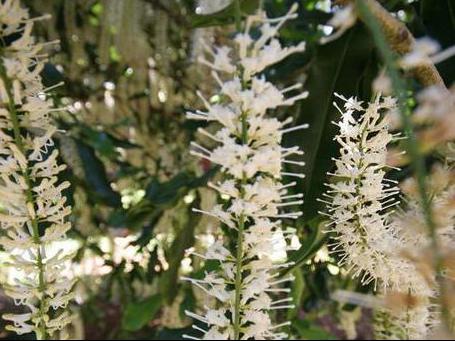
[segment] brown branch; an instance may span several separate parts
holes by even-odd
[[[415,39],[404,23],[393,16],[376,0],[364,0],[373,15],[375,16],[382,28],[384,35],[392,50],[401,55],[403,55],[411,51],[413,46],[415,43]],[[429,86],[434,85],[445,86],[443,79],[432,62],[429,59],[428,62],[413,68],[410,71],[413,76],[424,86]],[[334,2],[341,5],[355,2],[352,0],[339,0]]]

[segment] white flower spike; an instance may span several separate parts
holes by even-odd
[[[384,111],[395,109],[395,99],[377,95],[374,101],[365,105],[354,98],[347,99],[340,95],[334,94],[345,102],[343,110],[337,107],[341,114],[340,122],[333,122],[341,129],[335,139],[340,146],[340,157],[335,160],[336,170],[329,174],[335,180],[327,184],[329,188],[320,201],[327,204],[328,210],[320,213],[329,217],[330,223],[326,226],[335,234],[332,252],[341,254],[340,265],[345,267],[356,277],[360,277],[362,285],[372,284],[382,292],[398,292],[427,298],[433,296],[434,292],[410,260],[405,258],[402,253],[409,244],[401,227],[396,222],[393,208],[401,202],[396,198],[399,193],[397,182],[385,178],[386,168],[387,145],[400,136],[389,134],[388,127],[389,116]],[[406,338],[417,339],[424,338],[432,318],[430,304],[424,305],[393,315],[395,323]],[[350,303],[356,303],[356,293],[350,294]],[[379,334],[386,335],[384,331],[379,330]]]
[[[400,241],[389,221],[388,216],[393,212],[392,208],[400,203],[396,196],[400,193],[395,181],[385,179],[387,149],[387,145],[398,137],[388,133],[388,116],[383,115],[384,111],[395,108],[394,98],[377,96],[374,101],[365,105],[354,98],[347,99],[340,95],[335,94],[345,102],[343,110],[335,104],[341,114],[340,122],[333,122],[341,129],[335,139],[340,145],[340,157],[335,159],[336,169],[334,173],[329,173],[336,181],[327,184],[329,189],[320,200],[328,205],[328,212],[320,212],[330,218],[330,230],[336,232],[335,242],[332,249],[342,255],[340,265],[345,265],[356,277],[361,276],[362,284],[379,283],[385,289],[397,290],[405,286],[414,292],[422,293],[427,287],[420,278],[415,278],[411,263],[403,260],[398,254],[401,249]]]
[[[61,250],[55,251],[50,246],[53,242],[63,239],[71,226],[66,220],[71,210],[61,192],[70,185],[66,182],[58,184],[57,174],[66,167],[57,164],[57,151],[53,149],[54,143],[51,137],[56,130],[50,113],[59,109],[52,108],[52,102],[47,100],[40,76],[46,57],[42,54],[43,44],[36,43],[31,35],[33,21],[47,17],[30,19],[27,10],[21,7],[19,0],[7,0],[0,2],[0,33],[2,44],[0,49],[0,201],[2,209],[0,213],[0,226],[3,231],[0,243],[10,257],[9,266],[16,268],[18,276],[13,282],[4,286],[5,293],[14,299],[15,303],[25,306],[30,312],[22,314],[4,314],[3,319],[13,322],[5,328],[20,334],[34,332],[38,339],[47,339],[71,321],[70,313],[63,311],[73,297],[71,290],[74,282],[61,276],[61,272],[70,256]]]
[[[288,250],[295,231],[282,229],[282,219],[295,219],[302,215],[300,211],[290,210],[289,206],[302,205],[301,194],[289,195],[287,189],[297,183],[282,185],[282,177],[304,177],[299,173],[284,172],[282,164],[305,165],[294,158],[302,154],[298,147],[285,148],[281,146],[282,135],[295,130],[304,129],[308,126],[285,127],[293,120],[282,121],[268,117],[267,112],[281,106],[289,106],[307,96],[307,91],[291,97],[287,93],[302,88],[301,83],[280,90],[259,74],[267,67],[281,60],[290,54],[304,50],[304,43],[291,47],[282,47],[276,37],[281,26],[289,19],[296,17],[297,6],[295,4],[284,17],[269,19],[261,12],[247,19],[245,30],[234,37],[234,48],[205,46],[211,56],[209,60],[202,58],[201,62],[212,68],[212,75],[220,87],[221,102],[213,104],[199,94],[205,105],[205,111],[187,112],[187,118],[192,119],[217,122],[221,128],[213,134],[201,128],[198,131],[218,145],[211,150],[193,142],[191,153],[221,166],[225,179],[221,182],[208,185],[229,199],[226,205],[217,205],[209,211],[193,210],[218,219],[232,231],[236,248],[232,251],[219,239],[202,255],[195,255],[207,260],[216,260],[220,262],[220,270],[205,274],[203,279],[183,278],[219,301],[216,308],[205,307],[200,314],[187,312],[188,316],[205,324],[206,328],[194,326],[195,330],[203,335],[199,337],[184,335],[189,339],[286,339],[287,334],[279,330],[289,323],[274,324],[268,312],[275,310],[293,308],[292,299],[275,297],[287,293],[289,289],[281,285],[293,281],[292,275],[279,279],[279,270],[290,265],[285,259],[276,260],[276,250]],[[255,39],[249,34],[252,28],[259,25],[260,36]],[[221,80],[226,76],[228,80]]]

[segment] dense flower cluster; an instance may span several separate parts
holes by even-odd
[[[293,47],[282,47],[275,36],[286,20],[295,17],[296,5],[283,17],[270,19],[262,12],[247,19],[245,31],[236,35],[234,52],[227,46],[206,49],[212,56],[211,60],[200,60],[212,68],[214,78],[220,85],[219,103],[211,103],[202,97],[207,111],[188,112],[187,117],[193,119],[217,122],[221,128],[214,134],[200,127],[199,132],[219,145],[211,150],[193,142],[192,154],[220,165],[225,176],[224,182],[209,184],[225,198],[229,198],[225,204],[216,205],[209,211],[194,210],[218,219],[231,230],[236,246],[234,252],[220,239],[210,246],[205,253],[199,256],[207,260],[216,260],[220,262],[220,270],[206,273],[202,279],[185,278],[218,301],[217,308],[205,307],[201,315],[187,311],[187,315],[207,325],[206,329],[195,325],[194,328],[203,333],[202,339],[280,339],[288,336],[279,328],[289,323],[274,324],[268,311],[293,307],[290,298],[273,299],[275,293],[288,292],[288,288],[284,288],[279,285],[293,280],[292,276],[278,278],[279,269],[287,266],[286,257],[276,260],[274,256],[278,250],[288,249],[294,230],[282,228],[282,219],[299,217],[302,212],[286,211],[288,207],[302,204],[301,194],[288,194],[288,190],[295,182],[284,185],[281,180],[283,176],[304,177],[299,173],[288,173],[283,171],[283,163],[303,165],[301,161],[292,160],[293,156],[302,154],[298,147],[284,148],[280,144],[284,133],[307,127],[303,125],[285,129],[291,118],[282,122],[275,118],[266,117],[267,112],[280,106],[288,106],[307,96],[306,92],[290,97],[286,93],[301,88],[301,83],[280,90],[258,73],[293,53],[303,51],[305,47],[303,43]],[[259,23],[260,36],[254,40],[250,32]],[[222,81],[218,72],[222,72],[228,77],[228,81]],[[190,340],[199,338],[186,335]]]
[[[42,51],[44,44],[35,43],[31,33],[34,21],[41,18],[29,19],[28,11],[20,6],[18,0],[7,0],[0,3],[0,33],[1,39],[0,58],[0,225],[2,230],[1,245],[10,255],[10,266],[15,267],[17,275],[10,284],[5,285],[4,290],[15,302],[28,308],[29,312],[17,315],[5,314],[3,318],[14,323],[6,327],[20,334],[35,332],[38,338],[47,338],[68,323],[71,319],[67,312],[59,312],[60,308],[65,308],[73,296],[71,292],[73,282],[61,277],[61,272],[69,256],[62,250],[54,250],[51,244],[55,241],[63,239],[70,226],[66,218],[72,212],[61,192],[69,186],[68,182],[58,183],[57,174],[66,167],[57,163],[58,154],[51,136],[57,131],[51,119],[51,112],[60,109],[53,109],[51,100],[46,99],[46,91],[43,87],[40,75],[46,58]]]
[[[345,99],[339,95],[337,96],[345,100],[344,110],[339,109],[342,116],[340,121],[336,125],[340,128],[340,132],[335,139],[340,145],[340,157],[335,160],[336,168],[334,174],[335,182],[327,184],[329,188],[325,196],[328,200],[320,200],[327,203],[329,208],[328,213],[322,213],[329,216],[332,228],[336,233],[336,241],[333,249],[342,254],[341,263],[353,271],[354,276],[362,276],[362,283],[367,284],[371,282],[380,280],[384,287],[393,287],[402,285],[406,278],[401,278],[406,271],[406,263],[397,263],[395,257],[390,257],[390,253],[398,246],[392,228],[388,222],[386,210],[399,202],[395,198],[399,191],[395,183],[385,178],[387,146],[394,138],[388,131],[387,120],[381,117],[381,110],[390,109],[395,105],[393,99],[378,97],[365,108],[355,98]]]
[[[427,240],[425,235],[410,234],[409,221],[402,225],[403,219],[413,213],[394,214],[392,208],[401,202],[396,198],[399,191],[396,182],[385,178],[386,169],[387,145],[397,137],[388,132],[388,116],[383,115],[384,111],[394,109],[396,103],[392,98],[377,96],[375,101],[365,106],[354,98],[346,99],[338,94],[345,102],[343,110],[339,108],[341,120],[335,124],[341,129],[335,139],[340,145],[340,157],[335,160],[336,168],[334,173],[328,174],[335,178],[334,182],[327,184],[329,188],[323,201],[330,207],[326,213],[322,213],[330,218],[330,230],[336,233],[332,249],[336,253],[341,253],[341,265],[345,265],[355,276],[360,276],[363,284],[375,283],[375,288],[379,283],[383,293],[392,292],[415,295],[420,298],[419,304],[409,309],[397,313],[387,312],[394,316],[394,324],[400,333],[394,333],[393,337],[420,338],[425,336],[433,318],[430,298],[435,294],[428,281],[418,270],[416,264],[403,255],[408,247],[423,247],[421,237]],[[380,331],[385,338],[390,336],[391,330]],[[417,202],[410,205],[417,207]]]

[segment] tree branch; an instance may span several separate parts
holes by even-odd
[[[395,52],[401,55],[403,55],[411,51],[415,41],[415,39],[404,23],[393,16],[376,0],[364,0],[364,3],[368,6],[369,10],[379,23],[385,37],[390,47]],[[426,63],[413,68],[410,71],[413,76],[424,86],[429,86],[434,85],[445,86],[443,79],[432,62],[429,59]],[[356,3],[352,0],[339,0],[334,2],[341,5],[349,3]]]

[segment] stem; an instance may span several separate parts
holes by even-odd
[[[445,303],[446,292],[445,283],[443,276],[443,256],[441,252],[432,210],[431,200],[427,193],[425,177],[426,177],[425,161],[420,152],[419,143],[416,137],[411,119],[411,111],[407,103],[407,89],[405,81],[402,79],[397,66],[394,53],[389,48],[386,39],[377,20],[363,0],[356,0],[356,6],[360,15],[365,23],[370,29],[377,46],[382,55],[387,68],[387,72],[391,80],[393,89],[398,101],[402,125],[407,135],[406,144],[407,152],[409,156],[416,176],[420,198],[420,203],[424,216],[432,246],[433,261],[436,272],[436,278],[440,291],[440,301],[443,321],[449,326],[449,312]]]
[[[234,322],[234,339],[239,341],[240,337],[240,306],[242,283],[242,275],[243,269],[242,265],[243,253],[243,242],[244,220],[243,214],[240,218],[238,229],[237,247],[236,264],[235,292]]]
[[[235,0],[235,19],[236,29],[239,33],[241,30],[241,11],[240,0]]]
[[[241,327],[240,316],[241,293],[243,277],[243,234],[245,226],[245,219],[244,214],[240,215],[239,222],[237,238],[236,268],[235,287],[235,295],[234,318],[234,339],[239,341],[240,337],[240,331]],[[248,144],[247,124],[246,120],[247,116],[247,112],[243,112],[241,116],[242,131],[241,132],[241,140],[243,144]],[[247,181],[245,173],[242,178],[242,186],[240,196],[242,198],[244,197],[244,193],[243,188]]]
[[[35,218],[29,217],[32,225],[32,236],[33,240],[36,245],[36,252],[37,256],[36,261],[36,265],[38,268],[38,290],[41,295],[39,310],[40,318],[38,327],[37,338],[40,339],[45,339],[48,337],[44,318],[43,318],[46,313],[46,303],[44,297],[45,291],[44,266],[41,248],[41,244],[38,221],[36,217]],[[26,152],[20,131],[20,127],[18,115],[14,101],[14,98],[11,92],[12,84],[6,73],[4,64],[0,60],[0,76],[5,85],[8,98],[8,109],[13,127],[14,142],[21,153],[26,157]],[[28,168],[21,171],[27,186],[25,190],[27,204],[31,204],[35,207],[32,189],[33,188],[31,179]]]

